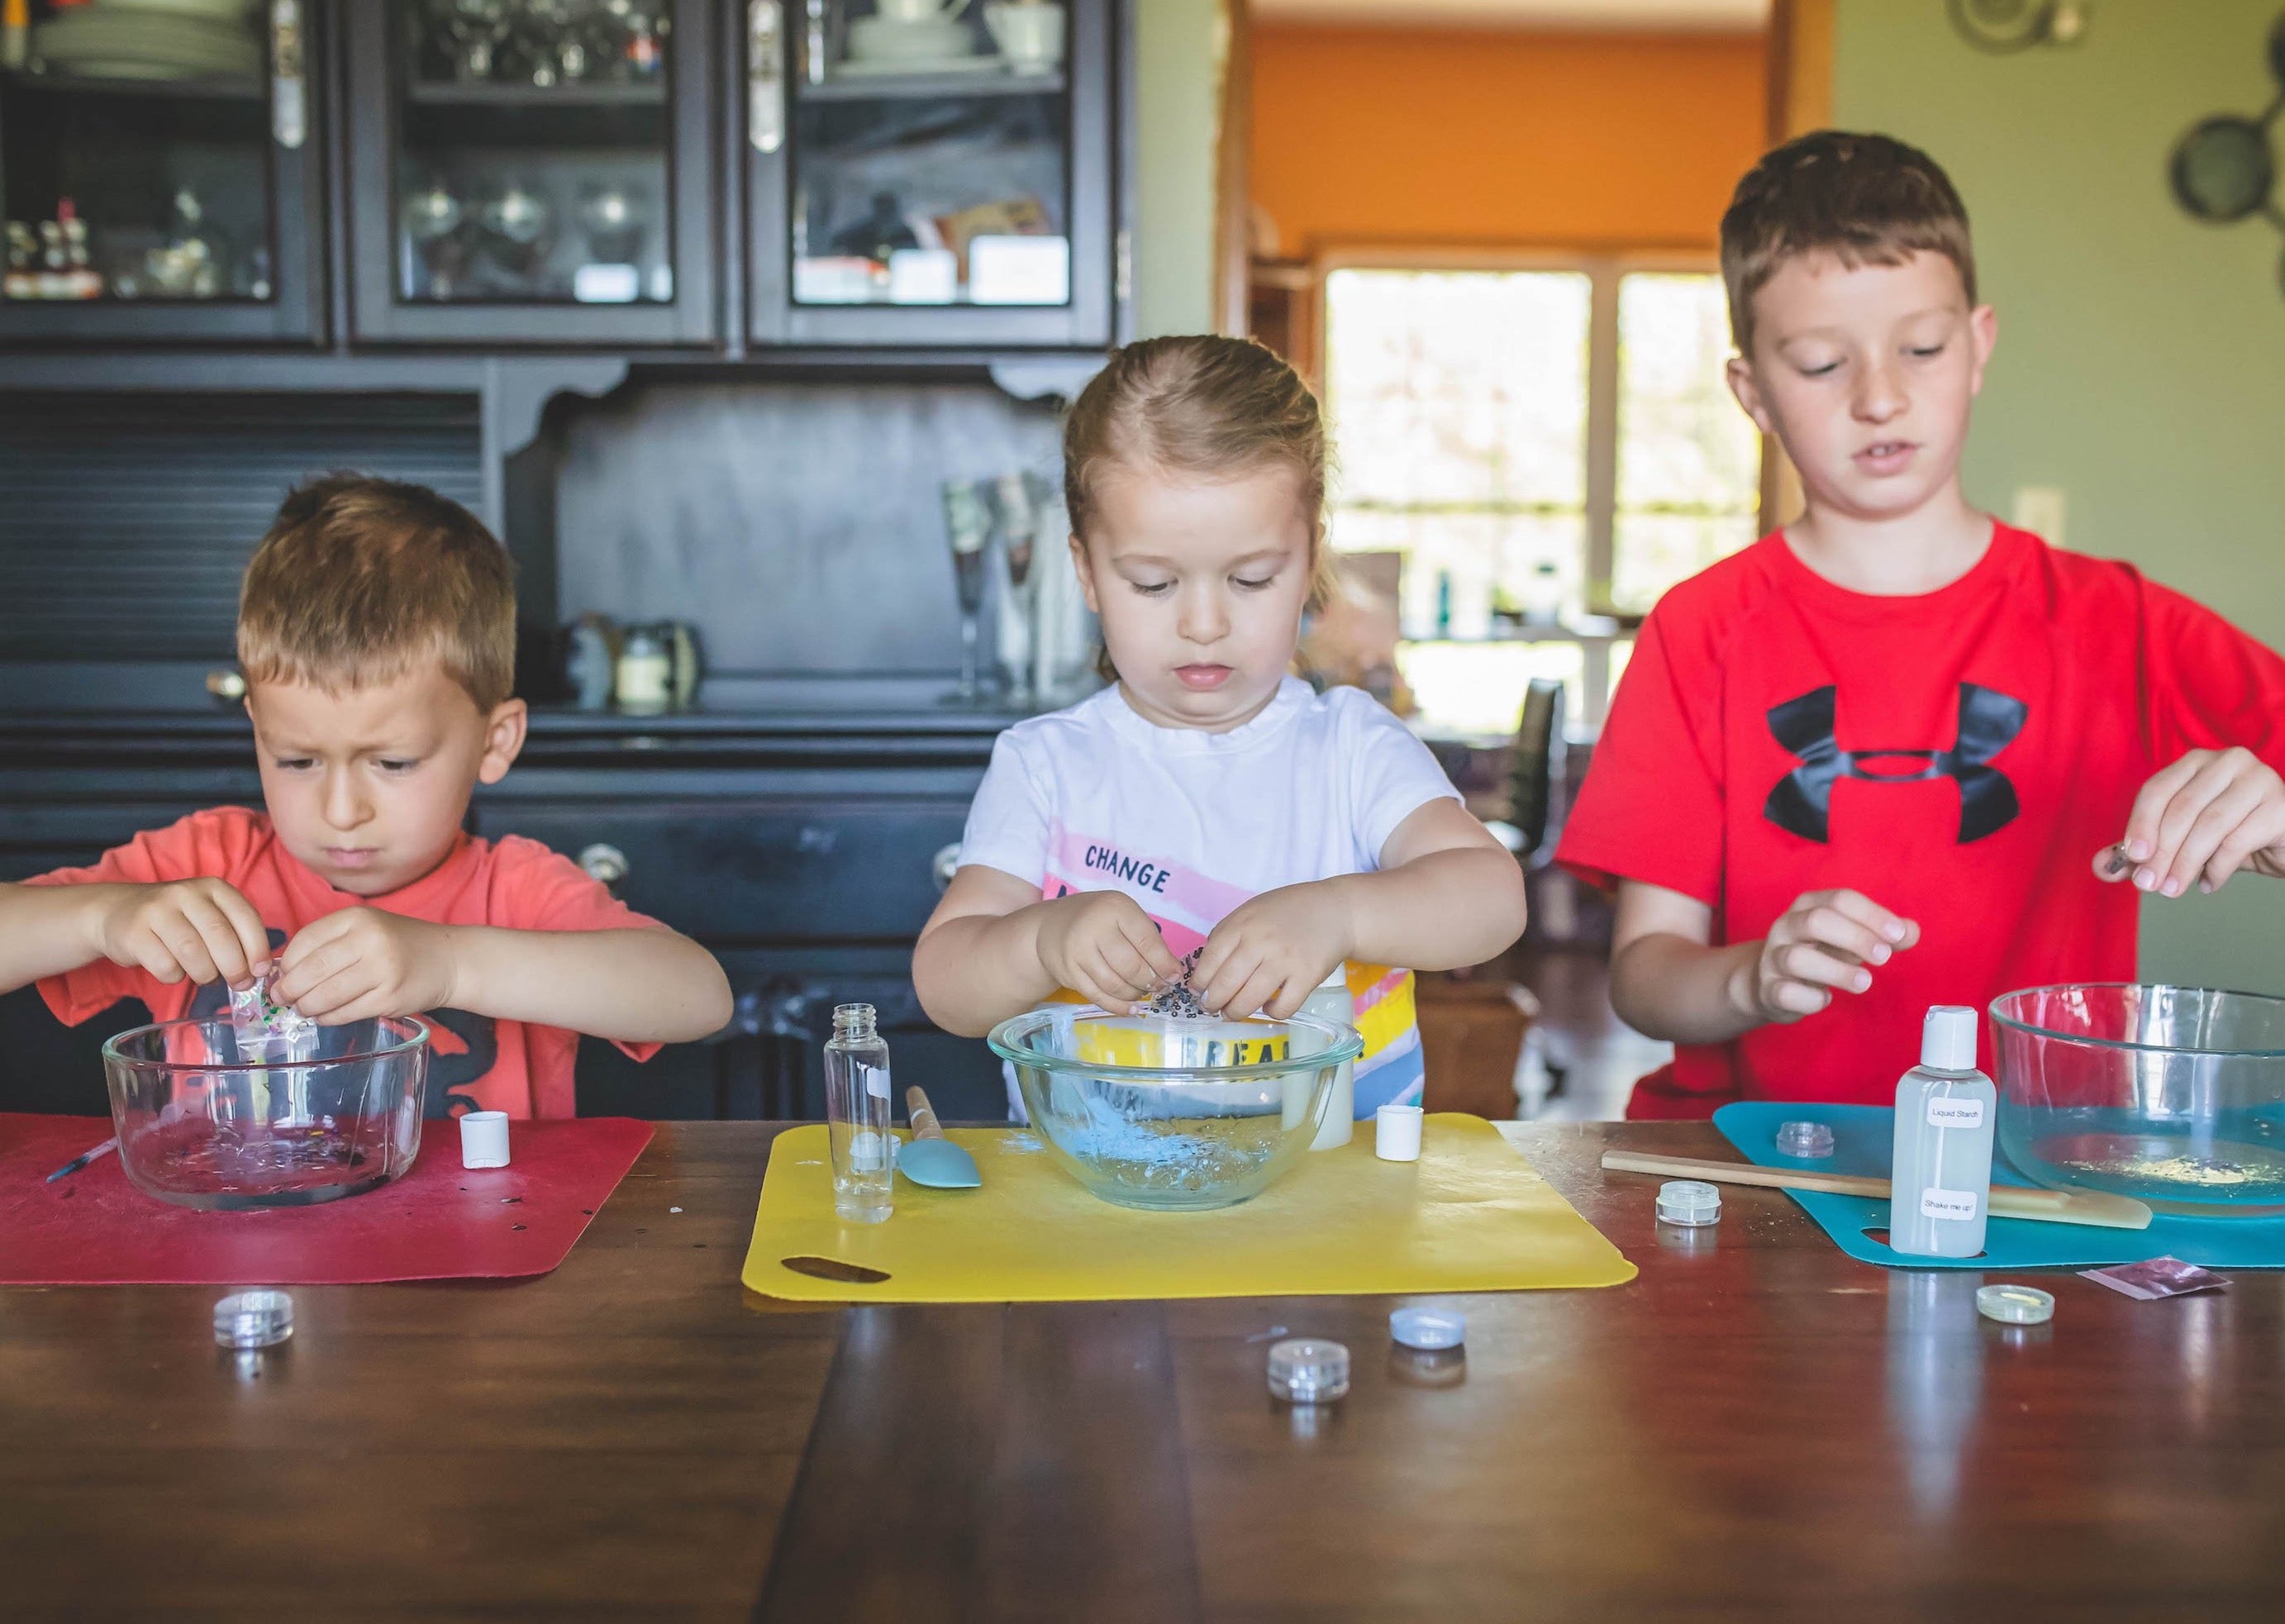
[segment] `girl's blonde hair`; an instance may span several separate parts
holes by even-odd
[[[1103,473],[1113,467],[1221,479],[1281,466],[1293,472],[1311,532],[1309,607],[1320,609],[1337,589],[1323,522],[1329,457],[1323,415],[1318,399],[1290,365],[1254,340],[1188,334],[1141,341],[1118,349],[1074,403],[1064,425],[1065,495],[1072,531],[1084,544],[1095,516],[1095,494]]]

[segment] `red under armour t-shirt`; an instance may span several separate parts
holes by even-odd
[[[514,836],[492,843],[464,836],[437,869],[392,893],[369,898],[339,891],[286,850],[265,814],[240,806],[202,811],[108,851],[92,867],[53,871],[27,883],[161,883],[202,876],[223,879],[247,898],[268,926],[274,948],[318,918],[348,907],[365,906],[431,922],[548,931],[664,927],[624,906],[575,864],[539,843]],[[462,1109],[502,1110],[517,1118],[573,1117],[576,1032],[440,1008],[426,1014],[435,1033],[428,1088],[427,1114],[444,1117]],[[224,1013],[228,993],[223,985],[162,984],[144,970],[100,961],[38,983],[42,997],[59,1020],[76,1026],[123,999],[137,999],[161,1021]],[[659,1044],[618,1044],[637,1061],[648,1060]]]
[[[2139,892],[2093,877],[2095,853],[2121,838],[2135,796],[2152,773],[2191,749],[2243,746],[2285,770],[2285,661],[2203,607],[2117,563],[2054,550],[2031,534],[1998,524],[1986,555],[1959,581],[1921,597],[1886,598],[1851,592],[1814,574],[1776,534],[1673,589],[1645,623],[1559,848],[1559,861],[1592,883],[1636,879],[1686,894],[1712,906],[1714,944],[1760,938],[1803,891],[1850,888],[1921,925],[1920,943],[1873,971],[1873,987],[1793,1024],[1763,1026],[1725,1046],[1680,1046],[1674,1065],[1637,1087],[1629,1116],[1702,1116],[1732,1097],[1890,1104],[1896,1079],[1916,1061],[1924,1011],[1936,1003],[1983,1007],[2003,992],[2046,983],[2135,979]]]

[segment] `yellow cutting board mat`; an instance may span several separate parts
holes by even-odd
[[[1486,1120],[1466,1115],[1438,1114],[1425,1118],[1422,1160],[1409,1165],[1377,1159],[1367,1124],[1346,1147],[1310,1154],[1265,1194],[1233,1207],[1201,1212],[1142,1212],[1093,1197],[1026,1132],[1007,1129],[950,1131],[978,1159],[984,1187],[968,1191],[924,1189],[898,1178],[892,1217],[879,1225],[843,1224],[834,1215],[826,1127],[818,1124],[785,1131],[773,1141],[742,1283],[770,1298],[828,1302],[960,1303],[1475,1291],[1617,1285],[1635,1277],[1636,1267],[1582,1218]],[[782,1267],[785,1257],[817,1257],[883,1271],[889,1279],[869,1285],[823,1280]]]

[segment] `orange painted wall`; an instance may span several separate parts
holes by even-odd
[[[1657,36],[1256,25],[1252,36],[1252,195],[1276,220],[1284,255],[1301,257],[1331,244],[1712,247],[1731,186],[1764,147],[1763,45],[1758,36]]]

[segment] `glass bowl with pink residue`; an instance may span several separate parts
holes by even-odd
[[[209,1210],[315,1204],[373,1190],[409,1171],[419,1150],[430,1046],[430,1028],[420,1018],[403,1016],[321,1027],[288,1045],[275,1040],[245,1045],[229,1018],[169,1022],[130,1030],[108,1040],[103,1051],[120,1160],[134,1187],[161,1200]]]

